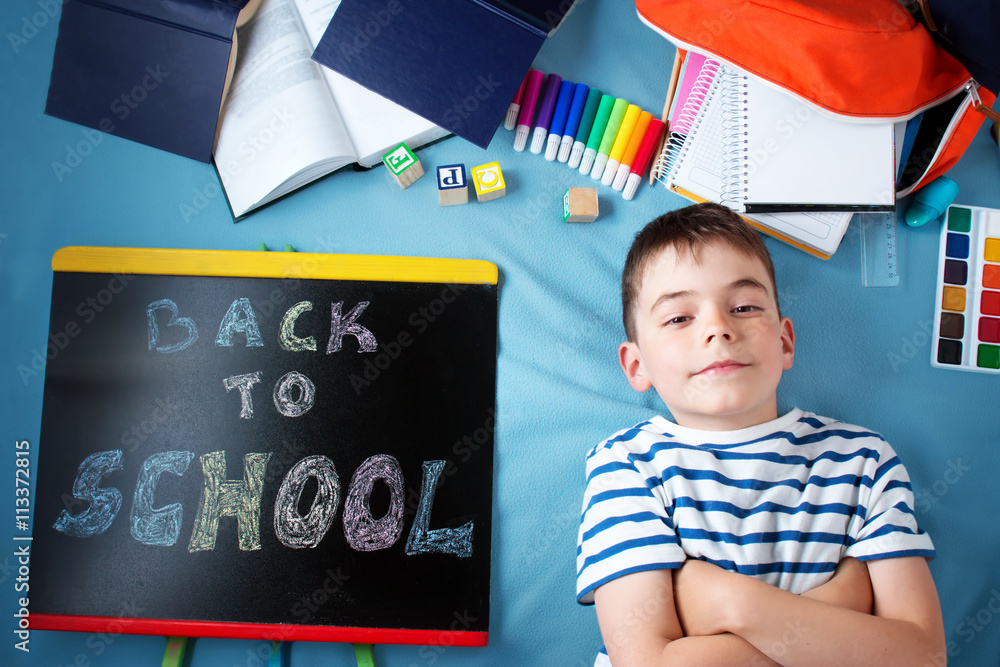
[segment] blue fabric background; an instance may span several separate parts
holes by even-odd
[[[616,365],[616,347],[621,338],[618,275],[631,237],[650,218],[688,202],[664,190],[643,188],[631,203],[598,183],[601,216],[594,224],[564,225],[560,198],[566,187],[595,184],[574,170],[512,149],[512,134],[500,129],[487,151],[454,137],[417,153],[430,175],[401,191],[384,170],[337,173],[234,225],[212,167],[110,136],[88,134],[79,126],[42,115],[58,26],[56,0],[10,0],[1,4],[0,189],[0,366],[2,370],[0,496],[0,599],[0,663],[57,665],[155,665],[163,658],[164,638],[33,631],[28,655],[14,649],[14,492],[14,441],[27,439],[36,453],[42,402],[42,376],[22,378],[17,369],[46,351],[52,252],[66,244],[252,250],[262,241],[279,250],[288,242],[300,251],[475,258],[493,261],[501,270],[490,644],[487,648],[377,646],[376,659],[380,666],[481,665],[589,665],[601,642],[594,612],[574,602],[576,530],[582,494],[584,452],[598,440],[663,408],[655,394],[634,394]],[[999,377],[931,369],[929,362],[939,227],[900,230],[904,273],[900,287],[867,290],[861,286],[859,233],[853,226],[832,261],[824,262],[770,239],[783,309],[795,322],[798,340],[796,361],[779,388],[779,408],[800,407],[870,427],[883,433],[905,460],[917,492],[918,518],[937,544],[938,558],[930,564],[940,591],[952,665],[996,665],[1000,649],[1000,483]],[[674,49],[638,20],[632,3],[583,0],[539,54],[534,66],[624,97],[659,115]],[[433,175],[434,166],[463,162],[469,167],[499,159],[507,180],[507,197],[484,204],[439,208]],[[963,160],[950,174],[961,186],[958,202],[1000,208],[1000,158],[985,125]],[[191,665],[257,665],[266,663],[266,642],[198,638],[189,650]],[[355,664],[349,645],[296,642],[291,651],[292,664]],[[69,173],[56,174],[52,163],[65,161],[69,149],[90,142],[90,152]]]

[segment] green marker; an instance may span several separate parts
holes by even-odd
[[[168,637],[164,657],[160,667],[181,667],[184,659],[188,637]]]
[[[591,177],[595,179],[601,179],[610,153],[615,142],[624,117],[629,105],[628,101],[623,98],[618,98],[615,102],[592,167]]]
[[[375,667],[374,655],[373,650],[373,645],[369,644],[358,644],[354,644],[355,655],[358,667]]]
[[[579,171],[583,174],[589,174],[595,157],[605,131],[610,116],[615,103],[615,98],[605,94],[601,98],[581,161]]]
[[[582,159],[586,144],[597,114],[598,108],[602,98],[602,93],[599,89],[591,88],[588,94],[578,127],[571,153],[567,163],[570,168],[578,168]]]

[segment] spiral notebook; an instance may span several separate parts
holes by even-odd
[[[851,211],[823,211],[804,206],[794,212],[746,212],[740,200],[740,177],[746,168],[739,156],[737,141],[742,131],[744,102],[739,89],[741,74],[735,69],[711,59],[704,59],[696,72],[684,71],[684,78],[693,77],[686,98],[676,100],[670,136],[659,158],[658,171],[661,180],[673,191],[692,200],[720,202],[742,213],[748,222],[760,230],[821,258],[828,259],[837,249],[853,215]],[[890,180],[893,155],[891,142],[888,151],[890,162]],[[816,156],[810,156],[806,166],[815,162]],[[799,171],[810,171],[799,164]]]
[[[894,211],[895,176],[894,125],[890,122],[864,123],[844,121],[823,113],[758,78],[734,70],[721,80],[724,85],[735,86],[737,125],[724,140],[738,161],[735,187],[736,203],[746,212],[774,212],[795,210],[807,206],[815,210],[838,211]]]

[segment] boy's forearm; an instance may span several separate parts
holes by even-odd
[[[780,667],[779,663],[770,659],[747,641],[731,633],[725,633],[716,635],[683,637],[668,643],[661,654],[662,660],[654,664],[665,665],[683,665],[687,667]]]
[[[931,632],[911,621],[873,616],[792,594],[748,577],[748,586],[737,596],[741,602],[735,601],[730,630],[763,652],[776,658],[786,667],[797,665],[813,667],[852,665],[906,666],[921,665],[944,648]]]
[[[688,562],[678,573],[675,583],[676,608],[687,635],[709,635],[728,632],[738,635],[759,650],[784,665],[906,665],[921,664],[944,651],[944,635],[939,603],[926,563],[921,557],[869,562],[872,589],[875,595],[874,615],[840,607],[784,591],[754,578],[726,571],[705,562]]]

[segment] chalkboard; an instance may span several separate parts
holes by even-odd
[[[382,643],[485,645],[488,634],[498,284],[496,266],[484,261],[284,253],[88,248],[65,248],[56,252],[33,528],[31,627],[45,629]]]

